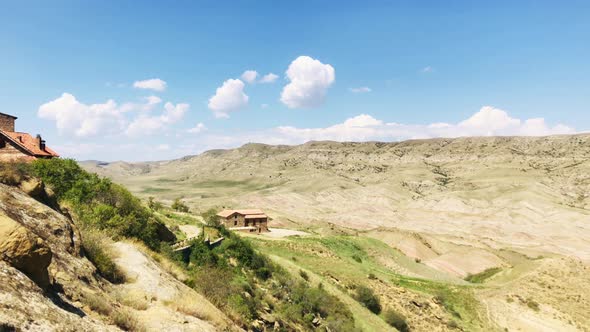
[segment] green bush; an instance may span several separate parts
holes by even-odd
[[[406,318],[402,315],[391,309],[389,309],[384,312],[383,317],[386,323],[387,323],[391,326],[396,328],[398,331],[403,332],[407,332],[411,331],[406,321]]]
[[[378,315],[381,311],[381,305],[380,300],[374,293],[371,289],[362,285],[358,285],[356,289],[355,299],[372,312]]]
[[[218,216],[217,215],[217,211],[214,209],[209,209],[201,214],[202,217],[205,222],[208,226],[217,227],[221,226],[221,223]]]
[[[81,228],[81,242],[83,250],[86,256],[95,266],[101,276],[114,283],[120,283],[124,282],[126,278],[124,273],[119,269],[113,260],[113,255],[109,250],[110,243],[108,238],[97,231],[86,228]]]
[[[304,270],[300,270],[299,273],[299,274],[305,281],[309,281],[309,275]]]
[[[179,212],[189,212],[189,207],[180,199],[182,198],[176,198],[171,206],[172,209]]]
[[[110,235],[116,237],[120,236],[136,238],[142,241],[152,249],[159,249],[160,243],[157,234],[157,218],[151,211],[144,207],[138,199],[122,186],[112,183],[109,179],[101,178],[97,175],[86,172],[72,159],[39,159],[31,163],[30,170],[33,176],[41,178],[43,182],[52,188],[59,201],[69,206],[76,217],[83,225],[104,230]]]

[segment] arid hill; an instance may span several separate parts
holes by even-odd
[[[297,146],[272,146],[260,144],[248,144],[232,150],[214,150],[172,161],[130,164],[122,162],[106,163],[90,162],[82,163],[86,169],[110,177],[142,197],[154,196],[165,201],[182,196],[194,209],[203,210],[211,206],[254,207],[268,210],[276,225],[304,228],[324,227],[329,224],[358,230],[395,229],[436,235],[460,243],[498,248],[510,248],[532,255],[552,253],[575,257],[590,263],[590,134],[540,137],[486,137],[416,140],[392,143],[368,142],[362,143],[312,142]]]

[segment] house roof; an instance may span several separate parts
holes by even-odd
[[[246,214],[245,219],[252,219],[267,218],[267,215],[265,214],[253,214],[249,215],[247,215]]]
[[[17,117],[12,115],[0,112],[0,116],[5,116],[10,117],[14,119],[17,119]]]
[[[22,148],[34,156],[47,157],[60,157],[57,153],[48,147],[47,146],[42,150],[38,144],[36,139],[27,133],[17,132],[9,132],[0,130],[0,134],[1,134],[7,138],[12,142],[18,146]]]
[[[258,209],[237,209],[235,210],[224,210],[218,213],[217,215],[221,217],[226,218],[234,214],[235,213],[246,216],[246,218],[249,218],[249,216],[253,215],[257,216],[252,218],[262,218],[267,217],[262,210]]]

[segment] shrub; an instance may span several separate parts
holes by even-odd
[[[222,224],[221,223],[218,216],[217,215],[217,211],[214,209],[209,209],[201,214],[202,217],[205,222],[208,226],[214,227],[218,227]]]
[[[154,197],[150,196],[148,199],[148,200],[147,204],[150,209],[155,211],[163,209],[163,204],[160,202],[155,201]]]
[[[123,271],[120,270],[113,260],[113,254],[109,249],[110,243],[109,238],[97,231],[83,227],[80,229],[81,233],[81,242],[83,250],[86,256],[95,266],[101,276],[114,283],[121,283],[125,281],[126,277]]]
[[[397,312],[391,309],[389,309],[384,312],[384,318],[385,322],[389,324],[390,326],[395,327],[398,331],[403,332],[409,332],[410,330],[405,317]]]
[[[176,198],[171,206],[172,209],[179,212],[189,212],[189,207],[180,199],[182,198]]]
[[[540,309],[540,307],[538,303],[532,299],[530,298],[529,297],[526,301],[527,306],[535,311],[539,311]]]
[[[13,186],[19,184],[28,177],[31,172],[29,163],[21,162],[0,162],[0,183]]]
[[[355,254],[356,255],[353,255],[351,256],[353,260],[354,260],[358,263],[362,263],[362,261],[361,257]]]
[[[97,175],[86,172],[72,159],[39,159],[30,164],[30,170],[33,175],[42,179],[44,183],[51,187],[60,202],[67,202],[78,221],[87,226],[104,230],[110,235],[136,238],[142,241],[152,249],[158,249],[160,243],[157,233],[157,219],[153,213],[143,206],[139,200],[123,187]]]
[[[309,281],[309,276],[305,271],[301,270],[300,269],[299,274],[305,281]]]
[[[381,311],[381,305],[380,300],[374,293],[371,289],[365,286],[361,285],[356,287],[355,299],[372,312],[378,315]]]

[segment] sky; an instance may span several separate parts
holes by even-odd
[[[49,146],[63,156],[80,160],[127,161],[162,160],[197,154],[209,149],[238,147],[246,143],[299,144],[312,140],[361,141],[395,141],[417,138],[500,135],[550,135],[590,131],[590,1],[234,1],[0,1],[0,112],[18,116],[17,130],[42,135]]]

